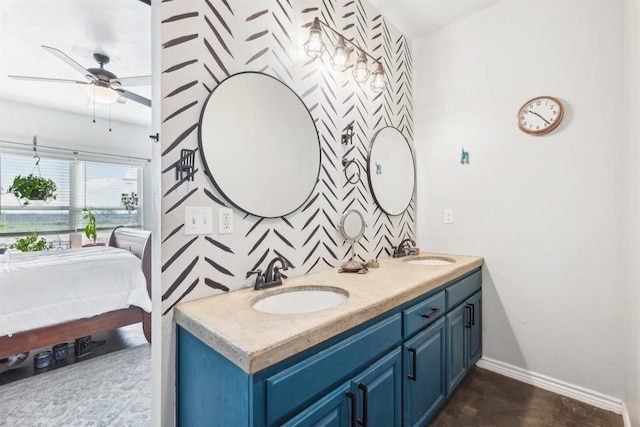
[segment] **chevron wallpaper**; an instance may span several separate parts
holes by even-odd
[[[336,226],[345,210],[356,209],[362,212],[368,227],[355,252],[361,260],[390,256],[393,247],[403,238],[415,237],[415,199],[401,216],[388,216],[377,207],[368,187],[366,172],[367,150],[375,132],[385,126],[396,126],[412,143],[413,137],[412,76],[412,54],[409,40],[392,26],[365,0],[344,1],[320,0],[162,0],[162,129],[162,244],[163,310],[166,315],[179,302],[233,290],[252,285],[245,275],[248,270],[265,267],[270,259],[279,254],[289,262],[289,277],[339,266],[349,254]],[[204,174],[196,152],[195,181],[176,180],[174,170],[182,148],[197,150],[197,131],[200,112],[208,93],[224,79],[240,71],[258,71],[274,76],[291,87],[303,100],[311,112],[319,132],[322,162],[318,184],[306,204],[297,211],[285,217],[273,219],[257,218],[234,209],[234,233],[225,235],[186,236],[184,232],[184,206],[214,206],[215,217],[219,206],[230,206]],[[302,46],[307,38],[309,25],[316,16],[359,43],[365,50],[382,59],[387,75],[387,91],[375,95],[366,85],[360,86],[354,82],[349,71],[339,73],[330,68],[327,54],[315,60],[306,57]],[[345,176],[341,162],[343,158],[355,160],[363,171],[359,180]],[[349,124],[355,129],[351,146],[341,145],[340,136]]]

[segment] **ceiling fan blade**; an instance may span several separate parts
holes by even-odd
[[[119,93],[122,96],[126,98],[144,105],[151,107],[151,100],[124,89],[118,88],[113,88],[112,86],[112,89]]]
[[[85,85],[90,83],[84,81],[80,81],[64,79],[49,78],[37,77],[23,76],[9,75],[8,77],[19,80],[37,81],[44,82],[66,83],[81,84]]]
[[[79,64],[71,58],[61,51],[55,48],[43,45],[41,47],[67,64],[79,72],[84,76],[89,78],[94,77],[92,78],[97,78],[95,75]]]
[[[145,76],[120,77],[114,80],[119,82],[121,86],[125,87],[144,86],[151,86],[152,82],[151,83],[151,78],[150,74]]]

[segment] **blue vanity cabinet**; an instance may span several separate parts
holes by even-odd
[[[448,312],[446,317],[447,343],[447,397],[452,392],[481,356],[482,349],[481,336],[481,293],[479,290]]]
[[[289,421],[283,424],[283,427],[310,427],[319,425],[329,427],[347,427],[351,425],[351,421],[355,413],[355,396],[351,391],[351,383],[346,383],[341,386],[321,399]]]
[[[468,335],[466,331],[467,319],[468,310],[466,304],[462,304],[449,312],[446,317],[447,360],[447,396],[452,392],[462,379],[467,371],[468,368],[467,357],[464,356],[468,353]]]
[[[445,364],[446,360],[445,349],[445,318],[443,317],[431,326],[403,344],[404,370],[403,382],[404,414],[404,427],[414,427],[423,426],[432,417],[445,401],[446,395],[446,379]]]
[[[446,399],[481,355],[481,272],[479,268],[424,295],[390,310],[362,324],[251,375],[180,326],[177,327],[177,425],[185,427],[216,426],[227,427],[318,426],[418,427],[426,425],[444,403]]]
[[[351,392],[355,395],[356,415],[353,419],[357,422],[352,426],[383,427],[400,427],[402,420],[402,360],[401,351],[399,347],[375,363],[352,380]]]

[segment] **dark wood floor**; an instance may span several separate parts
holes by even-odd
[[[91,353],[80,358],[74,357],[74,342],[69,342],[68,353],[68,357],[63,361],[54,361],[49,367],[38,369],[34,368],[33,356],[40,351],[51,350],[51,348],[45,348],[31,351],[28,358],[19,366],[13,369],[0,373],[0,386],[25,378],[36,375],[86,360],[126,348],[143,344],[147,342],[142,331],[142,324],[134,324],[128,326],[104,333],[92,336],[92,340],[105,340],[104,345],[100,345],[92,348]]]
[[[589,427],[623,427],[623,421],[621,416],[586,404],[509,378],[475,366],[440,411],[429,427]]]

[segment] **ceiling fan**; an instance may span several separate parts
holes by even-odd
[[[24,80],[48,82],[78,84],[85,85],[85,91],[88,96],[96,102],[106,104],[115,103],[122,97],[142,104],[151,107],[151,100],[127,90],[123,89],[122,86],[151,86],[151,76],[140,76],[119,78],[113,73],[105,69],[104,65],[109,64],[110,58],[106,55],[94,52],[93,57],[99,65],[99,68],[85,68],[61,51],[55,48],[42,45],[45,50],[58,58],[82,74],[86,79],[86,81],[38,77],[9,75],[10,78]]]

